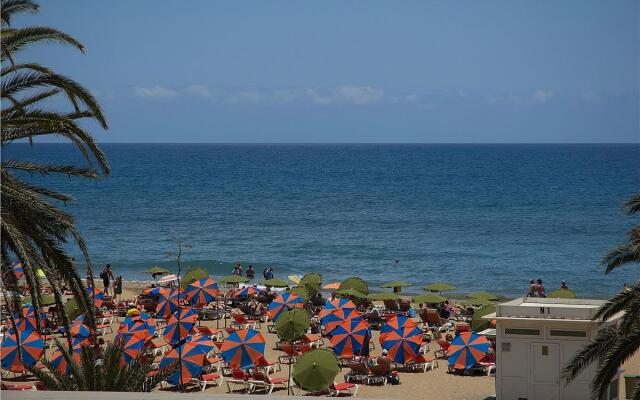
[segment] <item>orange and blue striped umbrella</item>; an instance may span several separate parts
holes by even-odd
[[[52,353],[51,357],[50,362],[54,368],[56,368],[60,373],[71,374],[71,366],[67,362],[60,348],[59,347]],[[80,363],[82,351],[83,347],[92,345],[88,339],[79,337],[73,339],[72,344],[72,351],[71,355],[73,360],[77,363]]]
[[[76,337],[89,338],[92,334],[92,332],[88,325],[87,326],[84,322],[86,314],[82,314],[76,318],[70,325],[70,333],[72,337]]]
[[[350,300],[345,298],[340,298],[327,302],[319,314],[319,317],[322,318],[328,314],[332,312],[337,309],[343,308],[348,309],[357,309],[356,305]]]
[[[23,266],[20,262],[16,262],[11,265],[11,267],[17,279],[21,279],[24,275],[24,270]]]
[[[490,343],[486,337],[479,335],[475,332],[471,331],[472,332],[463,332],[453,340],[447,352],[449,365],[451,365],[457,369],[467,369],[472,367],[489,351]]]
[[[221,349],[223,358],[227,364],[235,368],[246,369],[253,368],[260,358],[264,356],[265,346],[265,340],[262,334],[255,330],[251,329],[244,329],[233,332],[223,343]]]
[[[249,286],[246,287],[234,293],[235,298],[236,297],[246,297],[253,296],[258,294],[259,290],[253,287]]]
[[[129,364],[137,358],[141,353],[144,350],[146,339],[138,335],[131,333],[119,333],[115,339],[117,343],[119,341],[122,346],[123,352],[123,359],[125,363]]]
[[[166,319],[170,318],[175,311],[179,309],[185,298],[185,292],[180,288],[174,288],[167,294],[160,294],[160,300],[158,304],[156,309],[156,313],[158,317]]]
[[[283,292],[276,297],[269,305],[268,310],[268,314],[271,321],[276,321],[283,312],[289,310],[293,308],[303,307],[304,302],[302,298],[296,293],[292,292],[291,293]]]
[[[384,339],[381,336],[381,340],[382,347],[388,351],[388,355],[395,363],[403,364],[414,359],[418,356],[420,346],[422,342],[422,331],[416,327],[403,327],[388,332]]]
[[[413,318],[407,316],[394,314],[388,317],[387,318],[386,322],[382,327],[380,331],[380,341],[383,342],[387,334],[393,330],[397,330],[401,328],[412,328],[417,326],[417,325]]]
[[[18,330],[21,331],[33,331],[37,330],[37,325],[35,311],[34,307],[30,304],[25,304],[22,308],[20,312],[14,315],[15,322]],[[40,314],[41,326],[43,326],[46,313],[42,312]]]
[[[187,341],[191,342],[196,343],[205,354],[207,354],[212,350],[217,347],[214,341],[207,336],[201,335],[188,336]]]
[[[7,334],[3,341],[0,352],[2,358],[1,363],[2,368],[14,372],[21,372],[26,367],[34,366],[44,353],[44,341],[38,332],[34,331],[19,331],[20,349],[22,356],[22,363],[18,355],[18,347],[16,333]]]
[[[167,288],[161,287],[157,287],[153,288],[150,288],[143,290],[142,294],[145,295],[162,296],[160,295],[168,296],[170,292],[171,291]]]
[[[118,329],[118,333],[130,333],[135,334],[143,338],[149,339],[155,334],[156,328],[156,320],[146,313],[142,313],[141,315],[132,317],[128,317],[123,320]]]
[[[201,346],[194,342],[184,341],[174,348],[161,360],[160,365],[161,369],[167,368],[174,364],[181,363],[177,371],[167,378],[167,382],[173,385],[186,384],[190,382],[193,377],[198,377],[202,374],[207,354],[202,352]]]
[[[88,295],[92,300],[96,308],[101,308],[104,302],[105,293],[104,295],[104,293],[101,289],[93,287],[95,288],[86,288]]]
[[[219,293],[218,283],[213,278],[207,278],[205,279],[199,280],[192,283],[187,287],[185,296],[187,301],[194,305],[198,305],[203,306],[215,300],[215,298]]]
[[[331,342],[333,350],[338,356],[355,356],[353,355],[367,356],[369,352],[369,341],[371,337],[371,332],[369,324],[360,318],[354,318],[337,325],[332,332]]]
[[[330,334],[339,324],[354,318],[362,318],[362,313],[361,313],[355,309],[347,308],[338,308],[340,309],[333,310],[322,318],[321,322],[325,327],[326,332]]]
[[[198,318],[198,314],[193,307],[182,307],[172,315],[168,322],[163,335],[167,343],[174,345],[184,339],[191,333]]]

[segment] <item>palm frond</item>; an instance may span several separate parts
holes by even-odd
[[[10,25],[11,19],[13,15],[27,12],[36,13],[39,9],[39,5],[31,0],[3,0],[0,5],[0,17],[2,25],[6,26]]]
[[[630,215],[640,212],[640,194],[637,194],[628,200],[623,206],[627,209],[627,213]]]
[[[593,341],[588,344],[576,353],[572,359],[565,367],[562,374],[566,381],[570,382],[574,379],[586,368],[593,362],[599,359],[599,357],[616,343],[620,336],[620,333],[615,326],[611,326],[602,330]]]

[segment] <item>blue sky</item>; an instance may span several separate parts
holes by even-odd
[[[75,36],[87,46],[87,55],[52,45],[35,48],[21,55],[51,66],[76,79],[95,92],[104,107],[111,128],[106,132],[94,131],[102,142],[622,142],[640,142],[640,2],[622,0],[613,2],[593,1],[333,1],[43,1],[40,14],[14,20],[14,25],[39,24],[54,26]]]

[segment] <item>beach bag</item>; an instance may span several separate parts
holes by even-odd
[[[399,375],[397,371],[393,371],[388,377],[387,379],[387,383],[394,385],[399,385],[400,383],[400,379]]]
[[[100,278],[104,280],[105,278],[106,280],[107,275],[105,271],[104,270],[100,273],[99,277],[100,275]]]

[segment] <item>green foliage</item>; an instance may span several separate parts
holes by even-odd
[[[53,43],[67,45],[84,52],[82,44],[72,37],[52,28],[39,26],[17,28],[11,25],[14,17],[22,13],[38,11],[38,4],[30,0],[1,0],[2,36],[0,40],[1,54],[1,95],[2,103],[0,135],[2,149],[16,141],[27,141],[31,143],[38,137],[55,136],[65,138],[77,148],[85,162],[86,166],[48,164],[3,158],[1,165],[1,257],[3,265],[16,258],[22,263],[34,307],[40,308],[38,293],[42,292],[37,270],[41,268],[54,290],[54,300],[59,307],[63,308],[61,288],[63,284],[73,292],[81,308],[92,309],[90,300],[84,289],[84,283],[66,249],[73,245],[77,246],[91,270],[91,262],[87,248],[77,229],[74,218],[59,206],[69,201],[72,197],[44,187],[32,185],[23,179],[26,173],[46,175],[55,174],[94,179],[110,173],[105,156],[83,125],[83,120],[94,120],[105,130],[107,125],[103,112],[93,95],[74,80],[36,62],[18,62],[21,52],[35,45]],[[68,110],[58,106],[65,98]],[[93,316],[88,315],[88,324],[94,325]],[[67,316],[63,315],[63,324],[68,325]],[[18,299],[13,299],[13,305],[18,307]],[[46,108],[55,101],[56,107]]]
[[[58,391],[105,391],[128,392],[150,392],[163,380],[176,370],[177,364],[168,368],[159,370],[154,376],[147,377],[152,370],[151,361],[139,357],[127,365],[124,360],[122,347],[114,343],[107,344],[101,357],[93,346],[84,346],[79,361],[74,360],[70,352],[59,343],[57,343],[63,355],[71,370],[71,375],[58,371],[49,361],[42,361],[49,371],[45,371],[30,367],[30,372],[46,386],[47,390]]]

